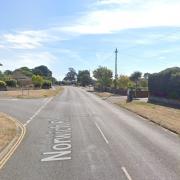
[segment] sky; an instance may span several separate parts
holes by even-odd
[[[92,71],[99,66],[105,66],[114,71],[115,48],[118,48],[118,74],[129,75],[135,71],[154,73],[170,67],[180,66],[180,0],[65,0],[0,0],[0,61],[3,65],[0,70],[4,70],[8,69],[13,70],[20,67],[26,66],[32,68],[41,65],[46,65],[53,71],[53,75],[59,80],[62,80],[67,72],[69,67],[74,67],[76,71],[86,69]]]

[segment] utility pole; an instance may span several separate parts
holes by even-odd
[[[116,47],[115,54],[115,88],[117,88],[117,80],[118,76],[117,71],[117,59],[118,49]]]

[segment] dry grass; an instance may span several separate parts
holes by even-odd
[[[113,95],[112,93],[104,92],[95,92],[96,95],[102,98],[107,98]]]
[[[136,100],[130,103],[126,103],[126,99],[122,98],[124,97],[119,97],[119,98],[115,100],[111,98],[112,94],[108,93],[100,93],[96,92],[97,93],[94,93],[103,99],[109,98],[108,100],[115,104],[116,104],[133,112],[134,112],[139,115],[166,128],[176,133],[180,134],[180,109],[177,109],[149,103],[143,102]]]
[[[180,109],[176,109],[162,106],[144,102],[134,101],[130,103],[126,103],[125,101],[120,101],[118,104],[118,105],[136,113],[166,128],[170,130],[179,134],[180,134]]]
[[[55,96],[60,93],[62,92],[63,88],[61,87],[57,87],[54,89],[48,89],[32,90],[23,90],[23,93],[22,90],[10,91],[5,92],[3,95],[3,97],[7,97],[22,98],[37,98],[50,97]]]
[[[2,113],[0,113],[0,152],[11,142],[16,135],[16,127],[17,129],[15,122],[10,119],[9,118],[8,116]]]

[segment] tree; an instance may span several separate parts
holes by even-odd
[[[22,67],[20,68],[15,70],[11,73],[13,74],[17,71],[21,72],[22,74],[28,77],[32,77],[33,75],[33,74],[32,70],[27,67]]]
[[[35,87],[36,87],[40,88],[43,82],[43,78],[41,76],[37,75],[33,75],[32,77],[32,81]]]
[[[77,79],[77,74],[74,68],[69,68],[69,71],[66,75],[64,79],[64,81],[70,81],[72,83],[76,81]]]
[[[117,83],[118,87],[123,89],[127,89],[128,88],[130,83],[131,83],[131,81],[128,76],[122,75],[118,78]]]
[[[142,73],[138,71],[134,72],[132,75],[131,73],[130,80],[133,81],[135,84],[135,94],[136,96],[137,88],[137,87],[142,75]]]
[[[0,71],[0,80],[4,80],[4,73],[3,75],[2,71]]]
[[[144,78],[143,77],[140,81],[140,86],[144,88],[147,88],[148,86],[148,80],[147,80]]]
[[[5,72],[4,70],[4,75],[8,76],[11,75],[12,75],[12,71],[10,70],[6,70]]]
[[[147,80],[148,80],[148,79],[150,75],[150,73],[144,73],[144,79]]]
[[[80,85],[85,86],[91,84],[92,81],[90,76],[90,72],[87,70],[82,70],[84,71],[79,71],[77,76],[77,80],[79,84],[80,82]]]
[[[105,87],[111,86],[112,82],[112,78],[113,74],[111,70],[106,67],[101,67],[101,66],[93,72],[93,76],[97,79],[97,81],[100,85],[100,86],[104,88]]]
[[[52,77],[52,73],[48,68],[47,66],[42,65],[37,67],[36,67],[32,70],[35,75],[39,75],[45,77]]]

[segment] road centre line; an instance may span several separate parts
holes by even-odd
[[[132,179],[125,167],[121,167],[122,170],[126,176],[128,180],[132,180]]]
[[[45,107],[53,98],[53,97],[49,98],[48,98],[42,106],[29,118],[24,125],[25,127],[38,115]]]
[[[95,122],[95,124],[97,128],[100,132],[103,138],[108,145],[109,143],[109,142],[102,131],[98,124]]]

